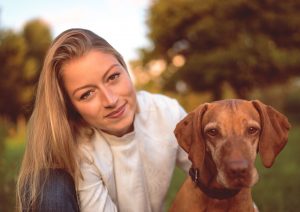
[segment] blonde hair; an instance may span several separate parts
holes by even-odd
[[[40,75],[36,95],[34,109],[28,124],[27,142],[17,184],[17,210],[24,211],[34,210],[37,203],[37,199],[41,193],[44,184],[49,174],[49,169],[58,168],[63,169],[69,173],[75,181],[80,177],[79,162],[77,158],[79,153],[77,148],[78,144],[77,139],[85,129],[90,129],[73,107],[66,93],[62,80],[62,69],[64,64],[71,60],[82,56],[93,49],[106,53],[114,55],[120,64],[127,70],[126,65],[121,55],[105,40],[89,30],[83,29],[69,29],[60,34],[52,43],[46,55],[43,68]]]

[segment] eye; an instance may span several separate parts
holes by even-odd
[[[115,73],[111,75],[108,77],[108,81],[113,81],[119,78],[120,77],[120,73],[116,72],[118,73]]]
[[[92,94],[94,91],[92,90],[90,90],[84,93],[80,96],[80,100],[85,100],[89,98]]]
[[[213,128],[212,129],[208,129],[206,132],[206,134],[212,137],[214,137],[218,135],[219,133],[217,129]]]
[[[247,130],[248,134],[252,135],[256,134],[259,130],[258,128],[254,127],[249,127]]]

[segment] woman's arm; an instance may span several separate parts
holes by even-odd
[[[81,172],[84,179],[79,181],[78,191],[80,202],[80,211],[84,212],[99,211],[108,212],[112,212],[117,211],[117,207],[109,195],[108,190],[105,185],[104,182],[97,169],[93,164],[83,163],[81,166]]]

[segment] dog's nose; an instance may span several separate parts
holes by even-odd
[[[233,161],[229,161],[228,164],[228,171],[231,177],[245,177],[247,175],[247,171],[249,166],[249,164],[247,160],[235,160]]]

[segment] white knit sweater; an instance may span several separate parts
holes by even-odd
[[[166,194],[168,190],[174,169],[177,163],[186,173],[190,165],[186,154],[178,145],[175,137],[173,131],[176,125],[186,114],[176,100],[161,95],[141,91],[136,94],[140,111],[135,115],[134,125],[134,131],[121,137],[117,137],[101,132],[97,131],[91,141],[91,145],[82,145],[81,147],[87,160],[81,162],[81,169],[84,179],[83,181],[79,182],[78,190],[80,201],[81,211],[86,212],[106,211],[137,212],[156,212],[163,211],[163,205]]]

